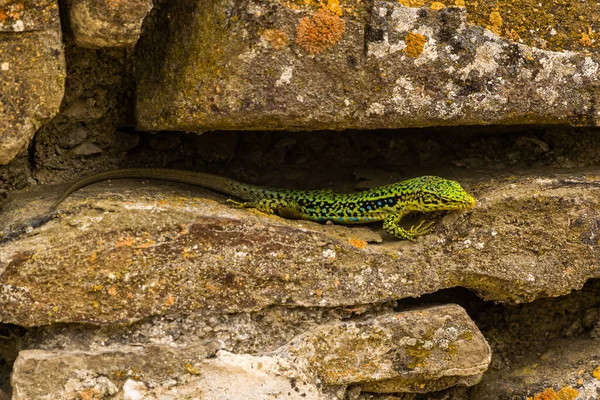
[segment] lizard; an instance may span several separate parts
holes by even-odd
[[[53,205],[51,209],[56,209],[66,198],[79,189],[88,185],[106,180],[131,178],[162,180],[189,184],[206,188],[238,198],[243,201],[229,199],[228,202],[239,208],[251,207],[270,214],[276,214],[285,218],[301,219],[319,222],[331,221],[342,224],[360,224],[383,221],[383,229],[389,234],[399,239],[411,240],[428,232],[433,224],[424,221],[405,230],[400,224],[401,219],[409,213],[415,211],[424,212],[468,209],[474,207],[476,201],[474,197],[465,191],[458,182],[435,176],[422,176],[375,188],[352,193],[336,193],[329,189],[317,190],[298,190],[271,188],[243,183],[214,174],[173,169],[153,168],[130,168],[103,172],[83,178],[73,183]]]

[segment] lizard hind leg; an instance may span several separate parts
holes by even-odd
[[[298,205],[294,201],[278,199],[262,199],[254,201],[241,202],[229,199],[226,201],[237,208],[255,208],[268,214],[277,214],[285,218],[300,218],[301,214],[298,210]]]
[[[415,237],[420,236],[426,234],[430,230],[434,223],[434,222],[426,223],[425,219],[418,224],[419,225],[413,226],[408,230],[403,228],[400,224],[400,220],[406,214],[400,213],[387,216],[383,222],[383,227],[386,232],[395,237],[401,239],[414,240]]]

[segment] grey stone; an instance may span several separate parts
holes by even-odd
[[[600,393],[600,352],[597,340],[580,338],[567,340],[563,339],[552,340],[543,353],[532,352],[525,348],[508,363],[498,363],[497,367],[490,370],[481,383],[471,390],[471,399],[490,400],[509,398],[533,398],[537,400],[550,399],[571,399],[586,400],[596,399]]]
[[[152,0],[111,1],[107,0],[96,1],[88,0],[73,0],[70,4],[69,10],[70,22],[75,41],[80,46],[90,48],[115,47],[134,47],[140,35],[142,23],[145,17],[152,8],[153,4]]]
[[[594,105],[599,100],[598,53],[579,46],[577,51],[537,47],[503,35],[493,26],[480,26],[468,20],[478,8],[450,7],[409,7],[410,1],[345,2],[340,8],[337,2],[327,2],[330,9],[287,1],[224,0],[211,2],[171,1],[157,12],[155,23],[140,40],[136,69],[138,76],[136,111],[139,128],[151,130],[179,130],[199,132],[218,129],[362,129],[484,124],[553,124],[598,125],[600,113]],[[574,4],[573,10],[556,28],[585,17]]]
[[[73,129],[57,139],[57,143],[60,147],[68,149],[72,148],[80,144],[87,138],[88,134],[87,129],[81,127]]]
[[[363,391],[384,393],[407,392],[425,393],[444,389],[456,385],[474,385],[480,380],[491,360],[491,351],[485,339],[463,309],[456,305],[443,305],[400,312],[362,321],[350,321],[320,326],[292,340],[279,354],[290,359],[293,365],[300,366],[330,385],[358,384]]]
[[[75,155],[80,156],[86,156],[98,154],[102,153],[103,151],[101,148],[93,143],[89,142],[84,142],[72,149],[72,153]]]
[[[2,97],[0,104],[0,165],[8,164],[15,156],[27,148],[34,134],[44,123],[57,114],[64,93],[65,65],[57,2],[52,0],[43,0],[32,3],[11,2],[0,9],[0,30],[4,38],[0,42],[0,90]]]

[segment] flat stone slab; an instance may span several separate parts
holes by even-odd
[[[180,348],[162,345],[144,347],[127,346],[86,352],[27,350],[21,352],[15,363],[11,381],[13,388],[13,400],[48,399],[103,398],[172,400],[190,398],[206,400],[231,399],[321,399],[334,398],[321,396],[315,386],[304,382],[292,368],[283,361],[268,357],[232,354],[224,351],[218,352],[214,358],[208,359],[207,348],[199,345]]]
[[[0,103],[0,165],[8,164],[17,154],[26,149],[37,130],[58,112],[63,97],[66,72],[58,7],[58,2],[51,0],[43,0],[32,2],[5,2],[0,5],[0,32],[2,36],[0,40],[0,89],[2,96]]]
[[[82,322],[98,324],[130,323],[155,315],[189,313],[197,311],[247,312],[275,305],[295,307],[338,307],[387,302],[458,286],[473,290],[485,299],[506,302],[527,302],[539,297],[557,296],[581,287],[587,279],[600,277],[599,259],[600,173],[590,169],[567,175],[508,177],[463,184],[479,201],[473,210],[450,213],[441,218],[431,233],[413,242],[396,240],[382,232],[380,227],[348,227],[285,219],[252,210],[240,210],[223,204],[223,199],[201,189],[161,184],[144,185],[133,181],[101,184],[81,190],[62,205],[73,213],[53,220],[27,234],[12,239],[9,232],[12,227],[43,212],[62,188],[38,188],[34,191],[13,194],[0,217],[5,239],[0,247],[0,321],[29,327],[61,322]],[[376,233],[384,242],[368,244]]]
[[[275,398],[298,399],[340,399],[349,387],[353,386],[367,392],[425,392],[443,389],[455,385],[474,385],[490,363],[491,351],[485,340],[464,309],[456,305],[440,305],[353,319],[335,323],[317,324],[275,351],[261,355],[235,354],[222,350],[223,342],[211,341],[204,344],[172,345],[113,345],[86,351],[64,350],[22,350],[15,362],[11,379],[14,399],[53,398],[102,397],[164,399],[188,398],[211,399],[254,399]]]
[[[203,131],[220,129],[265,130],[363,129],[496,124],[553,124],[598,125],[599,60],[592,27],[597,25],[598,5],[584,5],[589,2],[567,1],[569,11],[551,18],[557,11],[541,2],[519,8],[520,2],[440,1],[329,1],[321,8],[316,2],[233,0],[208,1],[170,1],[156,13],[154,24],[140,40],[136,68],[138,79],[136,109],[138,128],[149,130]],[[523,15],[523,10],[538,9],[535,16]]]

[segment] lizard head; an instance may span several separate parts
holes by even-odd
[[[476,201],[474,197],[465,191],[458,182],[434,176],[426,176],[420,190],[420,205],[423,209],[420,211],[453,210],[468,209],[474,207]]]

